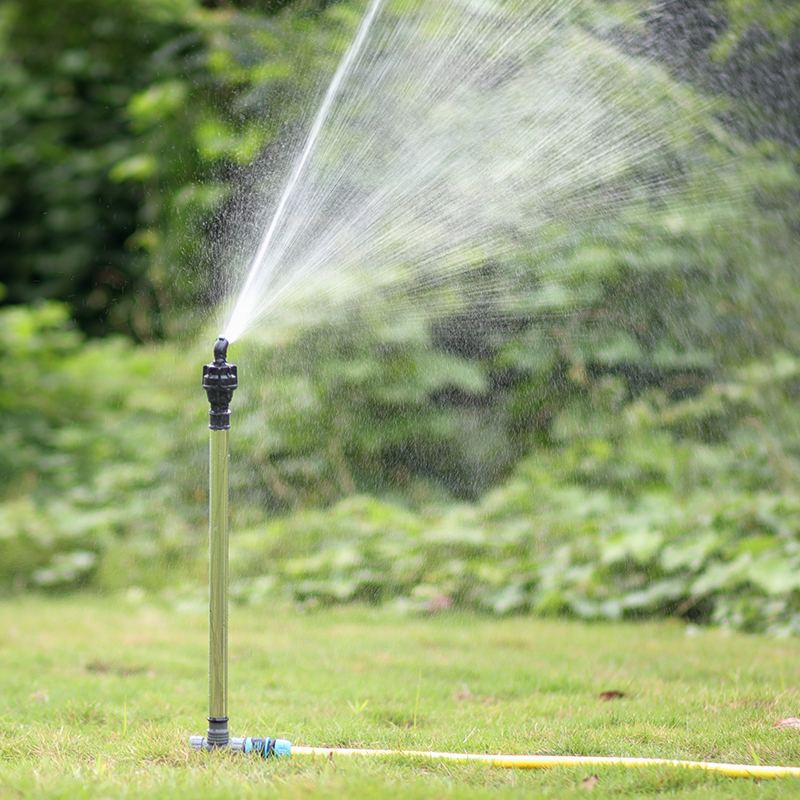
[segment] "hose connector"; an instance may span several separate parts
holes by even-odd
[[[211,741],[206,737],[196,735],[190,737],[190,745],[192,749],[211,751],[219,749],[226,749],[235,752],[241,752],[246,754],[255,753],[265,759],[290,757],[293,745],[291,741],[285,739],[266,737],[231,737],[222,748],[216,743]]]
[[[230,410],[229,406],[234,390],[238,387],[237,367],[226,361],[228,342],[225,338],[220,337],[215,341],[214,352],[214,361],[203,366],[203,380],[202,385],[206,392],[211,406],[210,413],[209,428],[213,430],[230,430]]]

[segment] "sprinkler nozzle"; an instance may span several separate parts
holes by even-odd
[[[214,347],[214,362],[204,365],[202,385],[206,392],[211,406],[209,428],[213,430],[226,430],[230,428],[230,410],[229,406],[234,390],[238,387],[237,367],[226,361],[228,342],[225,338],[219,337],[216,341]]]
[[[215,362],[226,362],[227,350],[229,343],[224,337],[219,337],[216,341],[214,347],[214,354]]]

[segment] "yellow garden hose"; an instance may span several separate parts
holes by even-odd
[[[290,755],[325,756],[404,756],[460,762],[481,762],[495,767],[525,769],[543,769],[561,766],[591,766],[618,765],[629,767],[663,766],[703,770],[731,777],[757,779],[787,777],[800,777],[800,767],[751,765],[687,761],[664,759],[578,756],[517,755],[495,755],[399,750],[306,747],[291,745]]]

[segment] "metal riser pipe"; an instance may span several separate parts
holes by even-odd
[[[222,724],[228,720],[227,696],[228,686],[228,609],[229,579],[228,490],[229,430],[210,430],[209,489],[209,707],[208,719],[214,722],[215,734],[209,728],[209,739],[213,735],[223,738],[219,743],[224,747],[227,743],[227,736],[223,733]]]
[[[230,411],[229,405],[238,383],[237,368],[226,361],[228,342],[220,336],[214,346],[214,361],[203,368],[203,387],[206,391],[211,408],[209,414],[210,441],[209,458],[209,698],[208,729],[206,737],[191,737],[192,747],[199,738],[205,748],[228,748],[230,743],[227,703],[228,675],[228,597],[229,589],[228,540],[228,482]]]

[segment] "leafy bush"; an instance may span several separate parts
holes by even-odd
[[[245,600],[276,594],[298,602],[389,601],[430,609],[458,606],[502,613],[527,611],[613,617],[669,614],[748,627],[793,630],[797,625],[797,513],[798,273],[791,258],[796,249],[798,179],[792,154],[768,143],[744,144],[720,126],[711,103],[615,48],[591,26],[616,19],[587,1],[572,38],[607,70],[645,68],[656,90],[648,123],[664,135],[655,162],[625,170],[540,226],[535,212],[509,221],[509,245],[496,260],[479,253],[453,280],[425,281],[410,263],[331,310],[316,302],[235,349],[243,381],[234,402],[233,494],[235,595]],[[279,162],[279,147],[296,139],[297,87],[314,92],[358,20],[352,6],[337,3],[322,16],[237,13],[141,0],[117,18],[109,0],[73,0],[68,6],[82,24],[62,29],[54,6],[43,15],[0,12],[0,81],[15,100],[0,117],[0,137],[24,134],[0,154],[9,200],[0,202],[0,227],[25,250],[7,250],[27,301],[54,288],[49,278],[96,283],[99,320],[149,336],[153,312],[209,299],[203,260],[230,256],[222,244],[208,255],[206,234],[225,240],[236,225],[257,227],[259,213],[248,199],[256,168]],[[145,587],[159,592],[168,582],[203,580],[205,467],[197,367],[205,358],[179,345],[135,349],[119,338],[89,344],[69,322],[63,306],[45,305],[2,310],[0,332],[7,349],[0,366],[0,474],[7,489],[0,511],[0,585],[14,588]],[[107,247],[144,291],[133,304],[118,303],[122,321],[103,317],[118,298],[101,263]],[[15,41],[38,42],[42,28],[59,34],[54,73],[47,52],[28,46],[25,59],[6,57]],[[115,49],[130,14],[137,18],[131,63],[147,64],[140,83],[127,81],[128,52]],[[293,47],[312,30],[305,71],[291,72]],[[109,222],[95,197],[110,197],[125,214]],[[289,119],[285,129],[263,123],[264,104]],[[87,252],[86,229],[114,235]],[[37,222],[20,228],[12,209],[28,209]],[[82,21],[112,20],[92,39]],[[108,147],[94,147],[109,131],[121,133]],[[151,61],[150,37],[164,60]],[[265,194],[280,190],[272,174]]]
[[[800,361],[784,356],[769,366],[742,370],[733,381],[708,387],[702,395],[673,404],[657,391],[626,404],[624,385],[617,379],[604,379],[585,400],[560,414],[555,427],[561,440],[557,448],[540,450],[522,462],[511,479],[486,495],[479,504],[417,514],[364,496],[343,500],[329,511],[306,511],[233,536],[234,597],[253,602],[278,593],[302,603],[393,600],[408,608],[432,611],[456,606],[494,613],[570,614],[586,618],[635,618],[671,615],[698,622],[716,622],[750,630],[800,632],[800,495],[795,488],[800,448],[796,425],[791,436],[776,437],[770,425],[784,423],[797,401]],[[719,419],[726,418],[728,434],[720,438]]]
[[[429,505],[442,497],[429,488],[418,493],[418,510],[393,503],[389,484],[383,483],[385,500],[354,493],[329,508],[305,508],[264,523],[264,515],[273,516],[252,468],[268,446],[305,474],[308,500],[324,501],[358,487],[339,485],[326,496],[325,483],[356,481],[351,472],[313,475],[314,447],[323,452],[332,429],[369,464],[369,432],[398,423],[391,414],[364,425],[372,404],[336,393],[336,381],[307,373],[306,396],[297,387],[305,365],[279,371],[281,348],[271,353],[276,379],[271,386],[251,375],[243,383],[234,438],[234,516],[231,552],[233,597],[243,603],[280,598],[302,603],[394,602],[412,610],[474,609],[487,613],[565,614],[609,618],[673,615],[700,622],[713,621],[752,630],[795,632],[800,624],[800,495],[797,491],[800,436],[793,420],[800,387],[800,361],[785,354],[734,373],[677,402],[656,388],[631,399],[625,379],[609,375],[589,382],[554,414],[547,443],[520,462],[510,477],[473,504]],[[198,388],[198,354],[165,347],[141,350],[120,339],[87,344],[68,322],[62,306],[44,306],[36,310],[4,309],[0,318],[6,357],[0,365],[1,458],[6,497],[0,508],[0,584],[7,589],[63,590],[86,585],[111,592],[132,585],[173,596],[204,584],[205,516],[204,398]],[[389,350],[385,360],[333,372],[353,382],[368,374],[372,394],[403,388],[402,403],[428,398],[430,374],[415,377],[414,360],[395,362]],[[276,412],[275,429],[261,427],[257,410],[265,405]],[[419,426],[435,428],[422,403]],[[268,479],[278,484],[290,473],[287,465]],[[459,371],[444,366],[438,371],[451,382]],[[397,368],[404,380],[388,379]],[[335,353],[341,340],[326,342]]]
[[[4,343],[4,356],[0,364],[0,478],[4,487],[0,515],[0,586],[72,587],[84,584],[115,586],[127,580],[157,588],[164,581],[164,570],[187,568],[186,556],[197,545],[202,512],[192,498],[192,488],[181,475],[180,466],[198,455],[191,431],[180,437],[185,376],[174,351],[136,348],[124,338],[87,342],[69,321],[65,307],[47,303],[36,308],[8,308],[0,310],[0,337]]]
[[[278,130],[263,123],[264,115],[284,117],[288,125],[297,88],[317,75],[308,57],[305,71],[294,73],[286,66],[303,60],[290,54],[298,49],[297,28],[305,28],[324,1],[305,3],[297,14],[284,12],[279,23],[272,18],[288,2],[264,3],[258,11],[215,6],[198,0],[133,0],[124,4],[109,0],[6,0],[0,9],[0,91],[5,99],[0,117],[0,278],[8,287],[7,304],[55,300],[70,304],[72,316],[92,335],[120,332],[141,340],[176,335],[193,323],[186,311],[208,302],[211,293],[207,253],[215,241],[215,218],[242,178],[242,164],[250,164],[273,144]],[[261,59],[253,66],[256,45]],[[244,84],[257,75],[257,86]]]
[[[111,179],[111,170],[136,152],[136,137],[128,125],[123,111],[131,96],[152,82],[160,69],[150,54],[184,32],[178,13],[164,14],[165,5],[143,0],[122,4],[101,0],[70,0],[57,4],[40,0],[11,1],[0,10],[0,88],[6,100],[0,122],[0,171],[3,187],[0,203],[0,273],[9,290],[6,302],[29,303],[52,298],[71,303],[73,316],[94,335],[111,329],[145,338],[161,330],[158,290],[144,254],[129,238],[146,209],[142,190]]]

